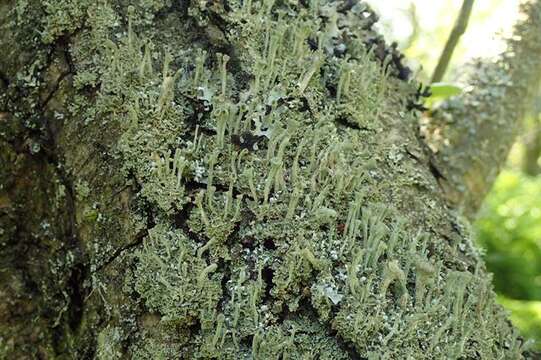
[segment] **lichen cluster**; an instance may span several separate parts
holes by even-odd
[[[102,234],[86,245],[93,271],[93,299],[101,297],[109,315],[98,331],[96,356],[110,359],[127,352],[132,358],[241,359],[271,359],[512,358],[520,356],[521,346],[494,301],[489,279],[456,216],[445,207],[431,173],[423,164],[425,156],[415,137],[416,116],[406,107],[417,86],[402,80],[390,54],[382,60],[371,45],[379,41],[372,28],[373,14],[362,2],[312,1],[149,1],[138,1],[128,5],[126,1],[89,3],[64,1],[47,4],[42,42],[49,44],[69,34],[75,96],[68,100],[69,119],[82,127],[99,127],[117,173],[134,188],[128,222],[145,234],[120,261],[118,270],[125,297],[107,294],[118,290],[101,270],[112,263],[102,261],[121,233],[113,232],[105,225],[118,219],[95,208],[85,220],[91,234]],[[87,182],[80,182],[85,195],[92,196]]]

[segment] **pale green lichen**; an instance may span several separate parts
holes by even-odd
[[[129,8],[120,0],[118,8],[104,3],[87,10],[86,28],[72,40],[76,87],[80,92],[70,102],[71,115],[88,126],[98,126],[114,134],[110,150],[118,172],[130,180],[137,198],[127,211],[141,230],[142,244],[131,244],[130,273],[122,277],[132,313],[139,318],[122,339],[116,339],[113,328],[125,326],[120,304],[112,302],[109,325],[98,336],[99,354],[113,355],[124,341],[124,351],[136,358],[300,359],[396,358],[518,357],[520,345],[495,302],[477,255],[473,250],[456,248],[466,235],[451,229],[452,218],[440,199],[431,173],[406,153],[422,153],[415,137],[415,117],[405,111],[407,97],[416,90],[414,85],[395,79],[389,57],[381,64],[367,46],[373,30],[364,30],[369,10],[361,2],[346,10],[336,1],[266,1],[229,1],[227,10],[218,2],[197,2],[187,5],[186,13],[156,14],[167,2],[142,1]],[[115,246],[110,228],[95,242],[88,255],[100,260]],[[45,39],[53,39],[76,26],[51,19]],[[111,214],[100,221],[102,230],[115,221]]]
[[[148,308],[162,315],[162,320],[177,322],[186,325],[192,324],[196,319],[204,317],[200,312],[204,312],[215,307],[221,296],[220,274],[215,274],[217,267],[216,263],[209,264],[197,254],[197,245],[178,230],[167,229],[164,225],[158,225],[149,231],[149,236],[145,241],[141,250],[137,251],[135,255],[138,261],[135,284],[135,288],[143,297]]]

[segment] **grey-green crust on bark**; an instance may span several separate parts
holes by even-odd
[[[48,171],[31,179],[58,192],[55,175],[69,191],[64,207],[52,204],[50,214],[35,213],[27,219],[52,217],[60,230],[65,219],[71,219],[70,233],[55,235],[59,245],[54,251],[43,246],[46,236],[18,237],[16,230],[2,233],[2,257],[16,241],[38,246],[45,261],[53,253],[64,260],[59,267],[51,265],[33,277],[45,283],[28,302],[33,307],[21,318],[36,322],[33,333],[25,333],[25,322],[10,318],[24,292],[3,292],[7,305],[0,328],[0,352],[7,358],[243,359],[520,358],[523,348],[501,308],[495,304],[490,281],[463,225],[445,202],[417,134],[415,115],[405,109],[417,86],[398,79],[393,57],[383,59],[381,46],[369,52],[368,44],[380,42],[371,28],[373,17],[363,3],[323,1],[201,2],[145,0],[97,2],[64,0],[38,4],[11,0],[1,26],[17,36],[3,37],[0,41],[12,51],[0,61],[0,69],[6,81],[2,95],[2,152],[13,165],[2,171],[3,179],[17,179],[14,144],[23,136],[40,146],[21,147],[27,161],[54,161]],[[5,275],[33,274],[40,258],[31,261],[7,259]],[[24,215],[4,205],[0,226],[26,227]],[[1,190],[9,205],[21,190]],[[35,201],[30,195],[18,202],[30,207]],[[20,333],[13,334],[7,320],[16,323]],[[8,121],[21,131],[8,133]],[[45,192],[33,189],[36,199]]]
[[[434,152],[434,165],[441,175],[439,181],[450,203],[461,210],[468,218],[473,218],[499,172],[516,137],[522,127],[521,121],[532,105],[532,101],[538,90],[541,77],[541,1],[524,0],[521,4],[521,19],[515,26],[514,34],[507,42],[508,48],[498,59],[481,61],[471,65],[466,93],[446,102],[431,115],[423,132],[427,142]]]

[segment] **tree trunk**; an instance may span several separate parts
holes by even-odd
[[[418,137],[415,88],[395,49],[386,47],[372,29],[376,16],[362,3],[322,1],[134,1],[77,1],[33,2],[9,0],[0,5],[2,36],[0,126],[0,250],[1,262],[0,353],[5,358],[261,359],[520,358],[524,348],[501,308],[495,302],[490,279],[472,243],[466,226],[448,205],[430,165],[430,153]]]
[[[529,133],[524,137],[524,152],[522,160],[522,171],[526,174],[532,176],[538,176],[541,172],[541,167],[539,163],[539,159],[541,156],[541,127],[539,118],[539,114],[537,114]]]

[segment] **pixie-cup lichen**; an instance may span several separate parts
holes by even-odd
[[[64,1],[47,4],[42,15],[42,43],[67,41],[75,95],[67,100],[72,134],[88,128],[97,129],[92,139],[85,139],[89,162],[100,160],[102,181],[84,178],[85,161],[67,153],[67,166],[80,185],[80,197],[97,199],[104,208],[98,225],[91,215],[82,232],[95,288],[89,298],[88,332],[98,334],[95,355],[105,357],[212,359],[492,358],[519,356],[521,345],[495,301],[478,255],[473,248],[456,249],[454,239],[464,240],[468,235],[453,228],[453,214],[445,205],[416,136],[417,116],[406,108],[417,87],[414,81],[405,81],[402,65],[389,52],[375,53],[374,44],[384,44],[371,28],[372,11],[362,2],[322,1],[138,1],[114,1],[95,3]],[[102,197],[112,172],[122,179],[122,185]],[[406,156],[413,147],[420,156]],[[127,224],[136,231],[126,233]]]

